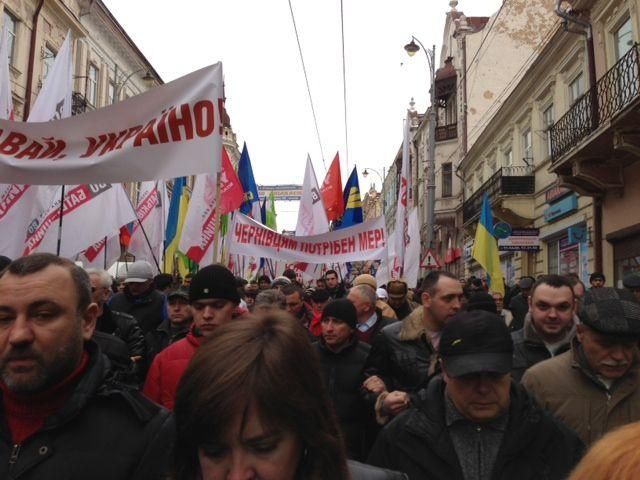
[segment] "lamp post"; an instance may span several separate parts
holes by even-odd
[[[418,51],[422,48],[426,55],[429,68],[430,78],[430,100],[431,104],[429,112],[429,131],[427,157],[427,181],[426,185],[427,195],[427,215],[426,222],[427,226],[426,245],[429,249],[433,247],[433,239],[435,208],[435,134],[436,122],[435,99],[435,44],[430,50],[426,49],[420,40],[413,36],[411,42],[403,47],[409,56],[413,56]]]
[[[154,80],[154,77],[143,67],[138,69],[133,71],[126,76],[123,81],[118,83],[114,84],[114,88],[112,100],[112,103],[117,103],[123,88],[127,83],[134,75],[143,71],[146,71],[145,75],[141,79],[146,82],[150,82]],[[118,67],[116,63],[114,70],[115,72],[114,77],[114,81],[117,81],[118,73]]]
[[[384,192],[384,183],[385,169],[383,166],[383,172],[382,176],[378,171],[374,169],[369,167],[365,167],[365,168],[362,172],[363,177],[365,178],[369,175],[369,171],[374,173],[380,178],[381,182],[381,193],[383,205],[383,212],[386,205],[386,204]]]

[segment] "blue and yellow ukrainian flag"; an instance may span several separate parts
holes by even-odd
[[[179,243],[183,225],[186,216],[188,204],[187,181],[186,177],[180,177],[175,179],[171,197],[165,233],[165,251],[164,272],[169,273],[179,272],[182,278],[191,271],[190,263],[187,258],[179,250]]]
[[[359,185],[358,176],[356,167],[355,166],[346,184],[343,195],[345,210],[340,226],[337,228],[347,228],[363,222],[363,213]]]
[[[483,198],[482,208],[479,222],[477,226],[476,234],[472,253],[472,257],[482,266],[487,273],[488,284],[491,291],[502,293],[504,296],[504,284],[499,255],[497,241],[493,234],[493,218],[488,196],[485,191]]]

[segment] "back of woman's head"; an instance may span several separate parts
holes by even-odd
[[[267,426],[290,431],[298,437],[305,452],[301,467],[304,479],[347,479],[346,466],[340,434],[324,388],[317,357],[303,329],[285,312],[273,311],[223,325],[205,342],[199,348],[181,380],[176,397],[175,412],[177,428],[176,467],[179,479],[195,479],[198,446],[222,440],[239,414],[243,420],[251,409],[259,415],[261,422]]]
[[[596,442],[590,449],[572,473],[569,480],[633,480],[640,479],[640,430],[640,421],[619,428],[609,433]]]

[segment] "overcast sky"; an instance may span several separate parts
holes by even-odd
[[[302,183],[307,152],[311,157],[320,183],[326,172],[317,138],[288,2],[284,0],[183,0],[179,2],[164,0],[102,0],[166,82],[218,61],[223,63],[228,112],[240,146],[247,141],[256,180],[259,184]],[[321,143],[327,168],[338,150],[342,161],[343,185],[355,164],[360,172],[360,186],[363,196],[372,180],[380,189],[380,179],[373,173],[365,180],[361,174],[366,166],[382,174],[391,163],[402,142],[402,123],[411,98],[415,98],[417,111],[423,112],[427,104],[428,80],[426,56],[421,52],[410,58],[402,48],[414,35],[427,46],[435,44],[439,55],[446,12],[450,9],[448,0],[344,0],[344,12],[348,145],[348,165],[345,139],[340,8],[340,0],[291,0],[318,121]],[[468,16],[489,16],[496,12],[502,0],[460,0],[457,8]],[[278,202],[278,229],[294,229],[297,216],[297,204]]]

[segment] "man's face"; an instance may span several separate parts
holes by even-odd
[[[174,326],[178,326],[182,325],[190,319],[192,314],[191,311],[191,307],[187,299],[179,296],[173,296],[168,299],[168,314],[170,322]]]
[[[330,301],[330,299],[328,299],[324,301],[316,301],[312,300],[311,302],[313,307],[315,311],[320,312],[322,312],[326,306]]]
[[[316,282],[316,290],[323,290],[327,288],[326,283],[323,279],[318,279]]]
[[[481,423],[488,422],[498,417],[506,412],[509,406],[510,398],[510,374],[496,374],[490,373],[472,374],[453,378],[446,375],[446,368],[443,368],[443,374],[446,385],[446,391],[456,408],[464,417],[473,422]]]
[[[492,292],[492,297],[496,305],[497,311],[499,313],[501,313],[503,309],[503,295],[498,292],[494,292],[493,294]]]
[[[304,304],[299,292],[295,292],[291,294],[286,296],[285,295],[286,306],[286,310],[293,315],[296,316],[300,314],[303,308]]]
[[[532,321],[539,335],[547,342],[553,342],[561,340],[571,328],[573,324],[573,316],[575,304],[572,289],[566,286],[555,288],[546,284],[540,284],[535,290],[529,300],[529,310],[531,314]]]
[[[217,327],[230,321],[236,306],[234,303],[226,299],[201,299],[192,303],[192,311],[194,322],[194,326],[200,331],[203,336],[209,336],[214,332]]]
[[[627,373],[632,364],[634,357],[638,355],[638,338],[626,338],[618,336],[602,334],[584,325],[580,324],[577,327],[577,336],[582,345],[583,350],[588,363],[593,370],[604,378],[615,379],[622,377]]]
[[[405,303],[407,298],[405,293],[405,295],[388,294],[388,298],[386,303],[393,308],[399,308]]]
[[[51,265],[40,271],[23,277],[6,273],[0,280],[0,377],[9,390],[18,394],[32,394],[44,391],[61,382],[78,366],[82,355],[83,343],[92,337],[99,308],[93,303],[83,312],[78,312],[76,287],[68,270],[61,266]]]
[[[352,289],[347,296],[347,299],[352,302],[355,308],[357,313],[357,317],[359,322],[366,322],[371,316],[375,312],[374,307],[371,302],[361,296],[360,293]]]
[[[190,285],[192,278],[192,276],[185,276],[183,282],[182,286],[188,289]]]
[[[270,288],[271,283],[270,281],[265,279],[261,279],[258,284],[259,290],[266,290]]]
[[[329,317],[322,318],[321,325],[323,338],[328,347],[334,350],[341,347],[347,343],[353,333],[353,329],[346,323],[334,317]]]
[[[585,289],[583,284],[581,283],[575,283],[577,284],[572,287],[573,291],[575,300],[575,304],[574,313],[577,313],[581,304],[583,298],[585,294]]]
[[[327,274],[325,277],[327,289],[333,289],[337,287],[339,282],[338,283],[338,278],[336,274]]]
[[[640,288],[631,288],[629,289],[633,294],[635,299],[640,302]]]
[[[126,287],[132,297],[137,297],[141,296],[149,290],[152,281],[149,280],[144,282],[130,282],[126,283]]]
[[[590,282],[592,288],[601,288],[603,287],[605,282],[604,281],[602,278],[596,278],[592,280]]]
[[[441,276],[433,289],[432,295],[428,290],[422,293],[422,301],[423,307],[436,326],[442,329],[447,321],[459,311],[462,305],[463,291],[460,283],[456,280],[445,276]]]
[[[94,274],[89,275],[92,291],[92,302],[97,304],[101,309],[109,298],[111,292],[109,287],[103,287],[99,276]]]

